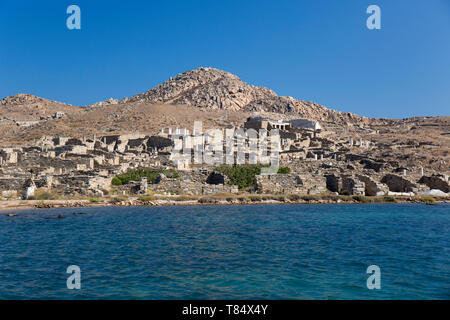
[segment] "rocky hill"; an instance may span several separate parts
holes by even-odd
[[[16,95],[3,98],[0,102],[0,118],[7,120],[28,121],[40,120],[43,117],[49,117],[54,116],[56,112],[73,113],[81,110],[81,108],[72,106],[71,105],[49,100],[29,94],[16,94]]]
[[[178,75],[148,91],[122,100],[121,103],[136,102],[145,102],[192,106],[214,110],[221,110],[255,112],[266,112],[295,115],[301,117],[326,121],[348,122],[365,121],[366,118],[349,113],[344,113],[329,109],[315,103],[277,95],[272,89],[250,85],[242,81],[235,75],[218,69],[201,67]]]
[[[217,112],[233,112],[282,114],[284,118],[301,117],[342,124],[355,124],[368,123],[370,119],[349,113],[344,113],[330,109],[313,102],[298,100],[291,97],[279,96],[271,89],[251,85],[244,82],[235,75],[218,69],[201,67],[180,74],[144,93],[120,100],[112,99],[96,103],[86,108],[76,107],[66,104],[41,98],[30,94],[19,94],[0,100],[0,119],[19,121],[34,121],[53,116],[56,112],[61,111],[68,114],[76,113],[82,110],[110,106],[124,107],[143,103],[150,104],[179,105]]]
[[[394,157],[406,167],[419,166],[447,172],[450,155],[450,117],[425,117],[394,120],[386,119],[371,119],[332,110],[317,104],[287,97],[281,97],[271,90],[246,84],[236,76],[226,72],[210,68],[200,68],[181,74],[146,92],[120,101],[111,99],[85,107],[78,107],[37,97],[29,94],[19,94],[0,100],[0,146],[33,145],[44,136],[67,136],[76,138],[133,133],[143,133],[147,135],[155,135],[165,128],[192,128],[195,120],[201,120],[205,129],[230,127],[242,127],[245,119],[256,112],[273,119],[289,119],[303,117],[320,120],[325,130],[324,137],[345,147],[351,139],[357,140],[362,139],[369,141],[378,148],[370,149],[371,156],[381,159]],[[54,116],[58,112],[64,112],[64,117]]]

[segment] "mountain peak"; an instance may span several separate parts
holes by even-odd
[[[144,93],[123,99],[121,103],[134,102],[144,102],[191,106],[213,110],[223,110],[257,112],[269,112],[293,115],[313,119],[331,121],[363,119],[350,113],[343,113],[328,109],[318,104],[289,97],[278,96],[273,90],[267,88],[254,86],[244,82],[237,76],[231,73],[210,67],[201,67],[196,69],[184,72]]]
[[[239,110],[244,110],[247,105],[256,100],[264,98],[277,96],[271,89],[256,87],[243,82],[239,77],[231,73],[211,67],[200,67],[198,68],[184,72],[169,80],[144,93],[136,95],[130,98],[126,98],[124,102],[148,102],[172,104],[180,104],[210,109]]]

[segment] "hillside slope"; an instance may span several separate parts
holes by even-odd
[[[142,102],[159,103],[191,106],[215,110],[243,111],[252,112],[266,112],[295,115],[302,117],[319,120],[345,122],[364,121],[365,118],[349,113],[344,113],[329,109],[315,103],[277,95],[272,89],[250,85],[240,80],[237,76],[227,72],[212,68],[205,68],[201,67],[178,75],[148,91],[122,100],[121,103],[136,102]]]
[[[16,95],[3,98],[0,102],[0,118],[7,120],[30,121],[40,120],[41,117],[49,117],[54,116],[56,112],[62,112],[69,114],[82,110],[82,108],[54,101],[28,94],[16,94]]]

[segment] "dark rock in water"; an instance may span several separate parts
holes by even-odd
[[[62,219],[63,217],[60,213],[57,217],[58,219]]]

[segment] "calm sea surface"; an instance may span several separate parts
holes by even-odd
[[[36,210],[18,211],[16,217],[8,217],[5,212],[0,213],[0,299],[256,299],[450,299],[450,205],[376,204],[371,205],[274,205],[90,208]],[[81,269],[81,290],[69,290],[66,286],[67,275],[66,270],[69,265],[78,265]],[[381,270],[381,290],[369,290],[366,285],[368,265],[378,265]],[[64,219],[57,219],[58,214],[63,215]]]

